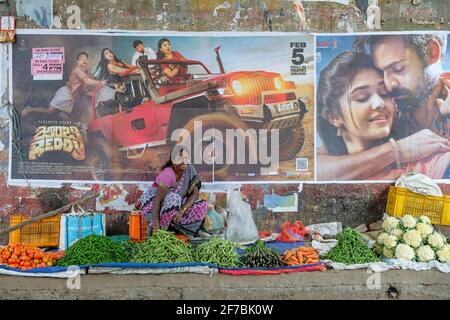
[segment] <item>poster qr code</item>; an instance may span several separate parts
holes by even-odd
[[[296,158],[296,171],[308,171],[308,158]]]

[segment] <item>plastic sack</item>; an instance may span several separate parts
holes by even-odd
[[[309,230],[305,227],[301,221],[295,221],[295,223],[291,224],[290,222],[286,222],[282,224],[282,228],[280,234],[277,239],[277,241],[286,242],[291,242],[304,241],[305,237]]]
[[[224,229],[225,225],[225,218],[215,210],[211,208],[211,209],[208,210],[207,215],[204,222],[204,227],[205,231],[213,235],[217,235],[220,231]]]
[[[422,174],[410,173],[405,173],[400,176],[396,182],[395,187],[402,187],[419,194],[425,195],[440,196],[444,196],[438,184],[433,181],[432,179],[427,176]]]
[[[225,237],[229,240],[235,242],[240,242],[255,241],[259,239],[259,234],[253,219],[251,208],[249,204],[242,200],[242,196],[240,191],[230,191],[228,195],[228,203],[229,207],[228,224]]]
[[[95,213],[86,211],[77,205],[78,211],[75,211],[75,207],[73,205],[69,214],[64,214],[61,216],[60,229],[60,243],[59,250],[65,250],[78,240],[86,237],[90,235],[105,235],[105,225],[106,223],[104,214],[100,213]]]

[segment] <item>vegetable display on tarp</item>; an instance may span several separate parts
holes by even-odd
[[[377,256],[372,250],[368,248],[364,239],[361,234],[357,231],[350,228],[345,228],[337,237],[338,242],[336,246],[331,249],[323,258],[335,262],[347,264],[361,264],[373,262],[378,262],[381,260]]]
[[[97,264],[111,262],[127,262],[127,255],[123,247],[118,243],[116,243],[104,236],[92,235],[79,240],[67,249],[65,256],[57,262],[57,266],[64,266]]]
[[[386,258],[393,259],[393,258],[419,262],[429,262],[436,259],[440,262],[445,263],[450,261],[450,246],[443,235],[434,230],[428,217],[422,216],[417,219],[410,215],[406,215],[399,219],[390,216],[384,219],[382,226],[384,231],[378,235],[375,251]]]
[[[0,265],[6,265],[10,267],[19,269],[23,270],[27,270],[35,268],[40,268],[49,267],[54,265],[57,259],[61,258],[64,254],[64,252],[44,252],[38,248],[26,246],[19,243],[17,244],[12,244],[5,247],[0,247]]]
[[[196,262],[200,262],[212,264],[222,267],[227,268],[231,268],[238,267],[241,265],[237,251],[236,252],[237,244],[230,241],[218,238],[214,238],[206,242],[201,244],[196,248],[195,252],[195,256]]]
[[[160,229],[151,236],[151,238],[144,242],[138,244],[135,248],[135,253],[132,259],[132,262],[143,263],[176,263],[193,262],[194,260],[191,246],[175,236],[174,233],[161,229]]]
[[[283,262],[289,266],[293,266],[307,264],[311,264],[318,263],[320,259],[319,260],[319,255],[316,249],[309,247],[302,246],[300,247],[285,251],[283,257]]]
[[[257,240],[255,244],[245,250],[245,255],[241,257],[241,261],[244,266],[252,268],[278,268],[284,266],[284,264],[280,257],[279,253],[275,250],[267,247],[262,240]]]

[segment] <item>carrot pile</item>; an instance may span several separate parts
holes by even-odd
[[[289,250],[285,251],[282,258],[283,262],[289,266],[294,266],[299,265],[319,263],[319,255],[316,249],[309,247],[301,246],[303,247],[299,247]]]

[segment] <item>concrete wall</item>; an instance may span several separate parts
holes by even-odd
[[[291,1],[271,0],[231,0],[227,1],[217,0],[178,0],[174,1],[152,0],[73,0],[69,1],[53,0],[52,24],[50,28],[66,28],[76,26],[76,13],[79,7],[80,29],[164,30],[177,31],[270,31],[294,31],[335,32],[366,31],[364,7],[368,4],[363,0],[350,0],[350,5],[344,5],[331,2],[319,2],[303,1],[307,26],[302,25]],[[300,219],[306,223],[315,223],[331,221],[341,221],[346,225],[355,226],[362,223],[370,223],[380,218],[386,203],[387,184],[309,184],[304,186],[299,198],[301,212],[294,214],[275,214],[261,209],[255,210],[255,219],[260,229],[272,230],[287,219]],[[418,1],[381,0],[381,31],[406,30],[450,30],[450,6],[448,0]],[[42,210],[38,196],[39,188],[11,187],[6,184],[9,146],[8,145],[8,119],[0,117],[0,191],[0,225],[7,225],[10,214],[39,214]],[[44,28],[51,24],[42,13],[29,14],[17,17],[17,28]],[[118,234],[127,232],[127,212],[117,213],[112,207],[108,212],[108,222],[110,233]],[[25,7],[19,7],[23,2],[10,0],[8,5],[0,3],[0,15],[23,13]],[[254,207],[261,190],[260,186],[244,187],[246,195]],[[132,203],[140,196],[135,186],[125,186],[128,193],[127,202]],[[68,198],[75,199],[90,193],[68,189]],[[287,187],[279,185],[274,187],[277,194],[298,186]],[[442,186],[444,193],[450,193],[450,186]],[[0,235],[0,243],[7,241],[6,237]]]

